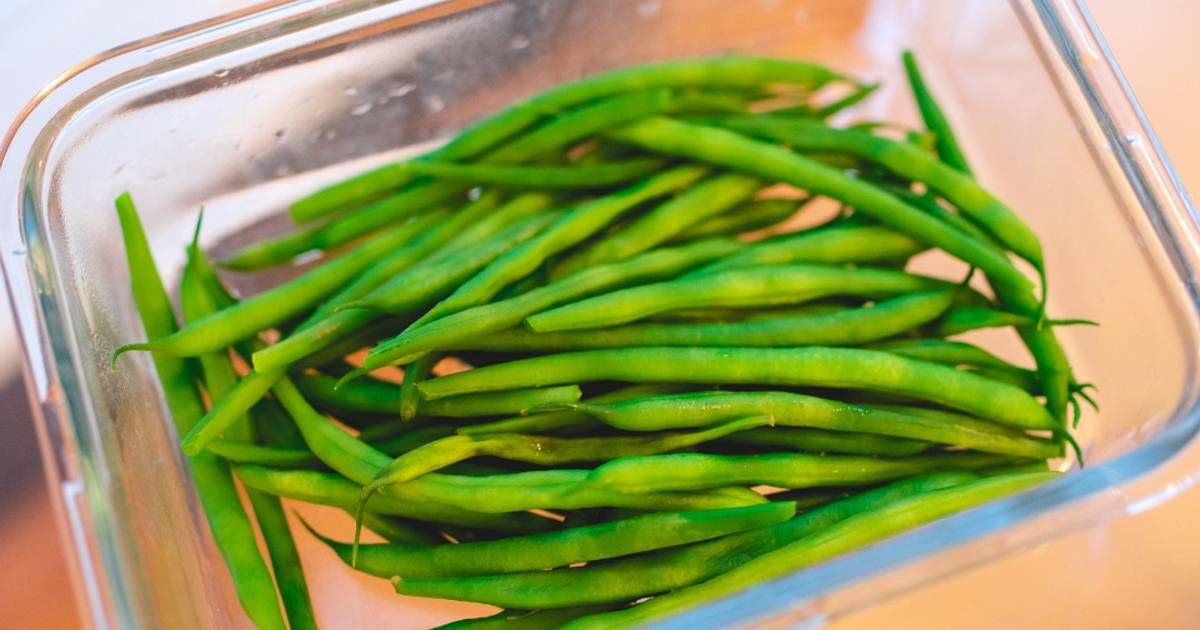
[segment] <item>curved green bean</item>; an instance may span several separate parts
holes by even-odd
[[[903,413],[873,406],[851,404],[802,394],[783,392],[732,392],[710,391],[663,395],[606,403],[576,403],[572,407],[612,426],[628,431],[649,431],[709,425],[757,413],[771,416],[777,427],[803,427],[889,436],[963,447],[983,452],[1033,458],[1058,456],[1059,446],[1053,442],[1034,438],[1008,427],[960,415],[930,417],[925,414]]]
[[[819,453],[834,453],[899,457],[920,453],[932,447],[930,442],[870,434],[810,428],[785,428],[776,427],[746,430],[723,438],[722,443]]]
[[[435,161],[412,161],[405,164],[405,169],[416,174],[443,179],[510,188],[570,189],[583,188],[601,188],[623,183],[633,179],[645,176],[661,168],[665,163],[659,159],[637,158],[619,162],[603,162],[595,164],[556,166],[513,166],[490,164],[463,164]]]
[[[811,197],[801,199],[769,198],[750,201],[728,211],[689,226],[666,241],[668,243],[677,243],[718,236],[734,236],[763,229],[783,223],[798,213]]]
[[[536,407],[549,403],[571,402],[580,399],[580,390],[575,384],[546,388],[524,389],[448,398],[437,401],[420,401],[419,412],[423,415],[438,417],[461,418],[527,413]],[[306,374],[293,377],[293,382],[306,397],[320,404],[342,410],[398,416],[400,405],[400,387],[392,383],[371,379],[362,379],[334,389],[338,379],[318,374]]]
[[[545,332],[598,328],[631,322],[668,311],[692,308],[764,306],[800,303],[831,296],[887,297],[905,293],[950,287],[945,281],[890,270],[864,267],[852,268],[811,264],[793,264],[729,269],[620,290],[561,306],[529,316],[525,320],[527,326],[535,332]]]
[[[719,270],[762,265],[780,265],[798,263],[870,263],[905,259],[927,249],[922,243],[906,235],[891,229],[875,225],[844,226],[836,224],[811,230],[766,239],[690,273],[689,276],[698,276]]]
[[[637,323],[591,330],[538,333],[515,328],[453,344],[449,349],[470,350],[543,352],[639,346],[714,346],[779,347],[806,345],[856,345],[890,337],[919,327],[936,319],[953,303],[955,291],[951,289],[913,293],[889,299],[868,307],[805,315],[758,318],[732,322],[668,323]]]
[[[580,411],[565,409],[567,410],[541,412],[530,415],[504,419],[486,423],[474,424],[458,428],[457,433],[465,435],[482,435],[494,433],[543,433],[571,427],[585,426],[597,423],[589,415]],[[645,396],[650,396],[679,391],[678,387],[659,384],[645,384],[630,386],[588,398],[586,402],[593,403],[612,402]]]
[[[973,174],[970,167],[945,114],[927,85],[914,55],[910,49],[902,52],[902,60],[914,99],[927,129],[934,133],[937,153],[941,161],[967,175]]]

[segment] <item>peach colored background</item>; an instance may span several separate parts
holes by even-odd
[[[1200,530],[1200,490],[1194,490],[1176,500],[1137,517],[1126,518],[1054,541],[839,620],[833,627],[845,630],[883,627],[962,628],[1054,627],[1059,628],[1196,627],[1200,604],[1196,585],[1200,580],[1200,548],[1194,542],[1194,533]],[[1200,117],[1195,106],[1200,94],[1200,42],[1194,32],[1200,20],[1200,4],[1186,0],[1090,0],[1091,7],[1183,180],[1192,191],[1200,190]],[[39,51],[34,62],[26,55],[6,73],[6,85],[0,98],[0,120],[7,120],[25,99],[59,70],[95,51],[175,25],[231,10],[245,4],[234,0],[193,0],[187,3],[164,3],[151,0],[121,0],[122,11],[112,11],[112,2],[85,0],[49,4],[32,0],[4,0],[0,7],[0,52],[9,60],[18,52]],[[4,492],[10,502],[0,504],[0,628],[72,628],[78,623],[44,488],[35,484],[20,493]],[[0,383],[14,376],[11,324],[0,315]],[[47,51],[45,44],[51,33],[80,33]]]

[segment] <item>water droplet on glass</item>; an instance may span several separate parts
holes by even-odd
[[[640,17],[647,18],[651,18],[657,16],[661,9],[661,0],[648,0],[637,5],[637,12]]]
[[[352,96],[357,95],[358,91],[357,87],[351,86],[347,86],[343,89],[343,93],[347,96]]]
[[[227,76],[231,73],[231,70],[226,68],[221,68],[213,72],[213,76],[217,78],[223,78]]]
[[[378,96],[375,100],[375,105],[385,105],[389,100],[389,96],[385,95]]]
[[[431,95],[424,100],[425,104],[429,111],[436,113],[440,112],[445,108],[445,104],[442,98],[436,95]]]
[[[363,115],[367,113],[372,109],[373,105],[371,101],[366,101],[357,105],[350,110],[350,114],[353,116],[359,116]]]
[[[1141,142],[1142,138],[1141,134],[1131,133],[1126,135],[1124,139],[1125,139],[1126,144],[1130,146],[1138,146]]]
[[[286,130],[281,128],[274,132],[274,137],[277,142],[285,142]]]
[[[324,140],[329,141],[334,140],[337,136],[337,132],[333,129],[329,129],[324,132],[322,136]]]
[[[402,97],[412,92],[416,89],[416,86],[404,81],[395,84],[387,91],[387,95],[392,98],[397,98]]]
[[[511,49],[516,50],[522,50],[528,47],[531,43],[530,38],[522,34],[517,34],[512,36],[509,43]]]

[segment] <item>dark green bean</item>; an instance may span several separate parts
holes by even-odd
[[[556,166],[510,166],[487,164],[458,164],[446,162],[414,161],[405,164],[405,168],[413,173],[443,179],[508,188],[572,189],[579,188],[601,188],[623,183],[636,178],[646,176],[664,166],[663,160],[640,158],[617,162],[602,162],[597,164]]]
[[[744,455],[726,455],[699,453],[678,453],[619,458],[603,464],[590,473],[589,482],[598,486],[624,492],[662,492],[700,490],[733,484],[750,486],[765,485],[789,489],[828,486],[852,486],[865,485],[945,469],[972,469],[1009,463],[1012,459],[992,454],[957,453],[922,455],[891,459],[845,455],[814,455],[794,453],[779,453]]]
[[[703,511],[654,513],[616,521],[506,539],[453,545],[429,546],[371,544],[360,545],[356,568],[369,574],[387,578],[398,575],[407,578],[481,575],[550,569],[577,563],[618,557],[715,538],[733,533],[769,526],[790,519],[795,513],[794,503],[781,502]],[[335,541],[318,533],[309,526],[310,531],[334,551],[343,561],[350,562],[352,545]]]
[[[695,271],[688,275],[697,276],[718,270],[753,266],[801,263],[869,263],[905,259],[927,249],[924,245],[908,236],[888,228],[870,225],[848,226],[836,224],[825,227],[763,240]]]
[[[868,307],[805,315],[755,318],[734,322],[667,323],[638,323],[592,330],[538,333],[516,328],[455,344],[450,349],[537,352],[558,352],[570,350],[643,346],[741,346],[856,345],[890,337],[919,327],[934,320],[952,304],[955,290],[939,290],[918,292],[890,299]]]
[[[188,459],[188,465],[213,538],[231,575],[239,600],[250,619],[261,628],[285,628],[271,576],[255,544],[253,527],[243,508],[226,464],[215,455],[205,454]],[[176,332],[177,324],[171,303],[155,264],[135,206],[128,192],[118,197],[115,204],[125,245],[133,298],[147,336],[164,337]],[[163,354],[155,354],[153,360],[172,419],[179,433],[186,433],[205,412],[190,366],[185,361]],[[181,523],[176,531],[185,531]]]
[[[482,435],[496,433],[543,433],[567,428],[591,425],[597,422],[583,411],[567,410],[545,412],[460,427],[457,432],[464,435]],[[602,403],[656,395],[678,391],[678,387],[659,384],[647,384],[626,387],[589,398],[588,403]]]
[[[393,544],[424,545],[438,545],[446,542],[444,538],[434,531],[429,526],[397,517],[368,512],[363,514],[363,526]],[[353,518],[355,514],[350,510],[344,511]]]
[[[524,321],[535,333],[605,327],[631,322],[668,311],[691,308],[765,306],[800,303],[831,296],[887,297],[905,293],[950,287],[945,281],[895,271],[862,267],[855,268],[810,264],[792,264],[728,269],[620,290],[558,307],[529,316]]]
[[[566,257],[551,270],[550,279],[556,280],[584,268],[623,259],[650,249],[666,241],[683,230],[706,219],[720,214],[751,197],[764,184],[759,180],[736,173],[725,173],[708,178],[633,220],[618,231],[605,237]]]
[[[234,464],[251,464],[281,468],[320,468],[324,465],[307,448],[292,448],[288,449],[251,444],[229,440],[217,439],[207,445],[207,450]]]
[[[364,361],[364,367],[373,370],[386,365],[406,363],[431,350],[447,348],[458,340],[481,336],[517,325],[527,316],[565,302],[619,287],[676,275],[696,266],[739,250],[742,246],[731,239],[710,239],[672,248],[658,249],[621,261],[586,269],[561,280],[506,300],[463,310],[386,340],[373,348]]]
[[[1033,283],[1018,271],[1011,262],[980,243],[919,210],[907,205],[874,186],[854,179],[836,170],[782,148],[721,129],[692,125],[658,116],[609,133],[610,137],[654,151],[703,161],[737,170],[769,180],[780,181],[837,199],[898,231],[940,248],[982,270],[997,282],[1003,284],[1007,294],[1032,297]],[[1033,315],[1040,309],[1035,299],[1030,303],[1021,297],[1021,303],[1012,305],[1020,312]]]
[[[902,54],[902,59],[913,96],[927,129],[935,134],[937,154],[944,163],[967,175],[972,173],[971,169],[953,131],[952,127],[939,104],[925,82],[912,50],[905,50]]]
[[[907,530],[1000,497],[1016,493],[1054,478],[1056,473],[1033,473],[993,477],[905,498],[849,517],[770,552],[759,556],[701,583],[669,593],[621,610],[582,618],[565,626],[573,630],[600,629],[641,625],[677,610],[722,597],[756,583],[778,577],[900,533]]]
[[[1034,322],[1028,317],[1014,313],[1009,313],[986,307],[962,306],[948,311],[940,322],[936,330],[938,336],[951,336],[982,328],[1031,326]]]
[[[722,439],[722,443],[801,451],[815,453],[835,453],[899,457],[920,453],[927,450],[932,446],[929,442],[869,434],[810,428],[776,428],[753,429],[737,433]]]
[[[910,478],[821,507],[776,525],[700,543],[574,568],[511,574],[440,579],[402,579],[394,582],[397,592],[402,594],[481,602],[505,607],[535,609],[574,606],[624,601],[673,590],[711,578],[762,554],[776,549],[851,517],[922,492],[958,485],[979,477],[967,472],[944,472],[922,477]]]
[[[437,627],[432,630],[556,630],[569,621],[582,617],[612,610],[622,604],[605,604],[596,606],[588,606],[532,611],[505,610],[488,617],[464,619]]]
[[[1048,450],[1055,452],[1057,447],[1054,443],[1029,437],[1014,429],[956,414],[952,419],[892,411],[872,406],[850,404],[801,394],[782,392],[714,392],[710,391],[664,395],[606,403],[579,403],[571,406],[621,430],[648,431],[709,425],[753,414],[769,414],[779,427],[794,426],[872,434],[925,441],[1020,457],[1046,457]]]

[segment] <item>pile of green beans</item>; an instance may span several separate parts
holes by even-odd
[[[296,228],[212,263],[200,246],[198,225],[179,287],[184,321],[177,320],[128,193],[117,200],[135,304],[147,335],[116,350],[150,352],[216,543],[246,613],[259,628],[317,627],[293,533],[322,541],[313,551],[390,582],[400,594],[486,603],[506,610],[445,627],[612,627],[646,623],[1052,478],[1075,441],[1071,434],[1094,387],[1076,380],[1055,330],[1090,321],[1046,316],[1046,251],[1031,227],[975,177],[952,127],[909,52],[903,60],[924,130],[867,120],[831,126],[877,89],[815,63],[738,56],[692,59],[628,67],[555,87],[470,126],[440,148],[314,191],[289,207]],[[256,295],[233,297],[221,276],[284,265],[315,249],[320,259],[303,273]],[[972,334],[983,329],[1015,331],[1030,357],[986,349]],[[912,271],[908,260],[936,249],[960,266],[936,275]],[[333,506],[349,514],[340,526],[306,512],[290,526],[285,505]],[[836,216],[817,216],[823,196],[840,208]],[[825,99],[824,88],[841,84],[843,97]],[[361,542],[364,528],[387,542]]]

